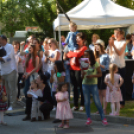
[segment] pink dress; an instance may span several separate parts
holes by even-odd
[[[118,102],[122,101],[122,99],[121,90],[118,91],[117,87],[115,87],[119,85],[119,81],[121,76],[118,74],[114,74],[114,84],[113,86],[110,80],[110,74],[109,74],[105,76],[107,77],[106,78],[108,82],[111,86],[113,91],[110,91],[109,87],[107,85],[106,94],[106,102]]]
[[[68,100],[63,102],[58,102],[57,104],[56,119],[64,120],[68,120],[73,118],[73,115],[71,110],[70,107],[69,101]],[[56,97],[56,101],[58,99],[59,100],[68,99],[68,95],[69,96],[67,91],[65,92],[59,92],[55,95]]]

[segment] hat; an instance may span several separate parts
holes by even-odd
[[[99,39],[96,41],[96,44],[101,44],[105,49],[105,44],[103,40]]]

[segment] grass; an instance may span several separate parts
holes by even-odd
[[[125,108],[124,108],[120,110],[120,116],[127,117],[133,117],[134,119],[134,101],[126,101]],[[91,113],[96,113],[94,112],[98,111],[95,105],[95,104],[91,98],[91,100],[92,102],[90,106],[91,109]],[[110,103],[108,103],[107,108],[107,114],[109,114],[111,112]],[[71,103],[71,107],[73,107],[73,98],[70,99]],[[86,110],[82,111],[85,112],[85,111]]]

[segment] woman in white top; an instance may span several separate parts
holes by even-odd
[[[22,78],[22,77],[24,73],[24,68],[25,60],[24,62],[25,58],[24,56],[20,56],[20,50],[19,52],[20,46],[20,45],[19,41],[13,41],[12,46],[13,44],[14,50],[16,63],[17,67],[18,75],[17,79],[18,77],[18,90],[17,101],[19,99],[20,95],[20,84],[19,83]]]
[[[116,32],[116,39],[115,41],[111,40],[109,43],[109,46],[112,46],[111,48],[112,48],[112,50],[110,50],[110,54],[111,52],[112,56],[111,62],[117,65],[118,67],[118,73],[123,77],[121,78],[125,79],[125,65],[126,67],[125,62],[125,57],[124,59],[125,55],[125,53],[126,43],[124,39],[123,41],[124,35],[125,34],[123,30],[117,29],[113,32]],[[121,106],[122,109],[125,105],[125,98],[126,94],[125,85],[124,83],[121,87],[122,97],[123,95],[123,100],[124,101],[120,102]]]
[[[97,34],[93,34],[92,37],[92,42],[89,46],[89,49],[93,51],[94,51],[94,45],[98,39],[100,39],[99,35]]]
[[[51,66],[51,71],[55,69],[54,68],[55,61],[60,60],[61,60],[61,53],[58,48],[58,42],[54,39],[52,38],[48,40],[48,43],[50,47],[49,53],[49,57],[48,57],[51,63],[50,62]]]

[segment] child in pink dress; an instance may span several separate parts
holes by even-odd
[[[58,86],[58,91],[56,95],[54,96],[56,96],[57,104],[56,119],[58,119],[62,120],[62,123],[57,127],[62,128],[69,128],[69,119],[72,119],[73,117],[69,102],[69,95],[67,89],[68,91],[68,86],[70,86],[66,83],[60,83]],[[65,123],[66,121],[66,125]]]
[[[110,115],[115,116],[115,115],[119,115],[120,109],[120,101],[122,101],[122,97],[120,88],[124,81],[122,77],[118,74],[117,75],[118,69],[118,67],[114,64],[112,64],[109,66],[110,74],[106,75],[105,80],[106,85],[107,83],[106,98],[106,102],[111,102],[111,107],[112,113],[110,113]],[[116,105],[116,109],[115,111],[115,107]]]

